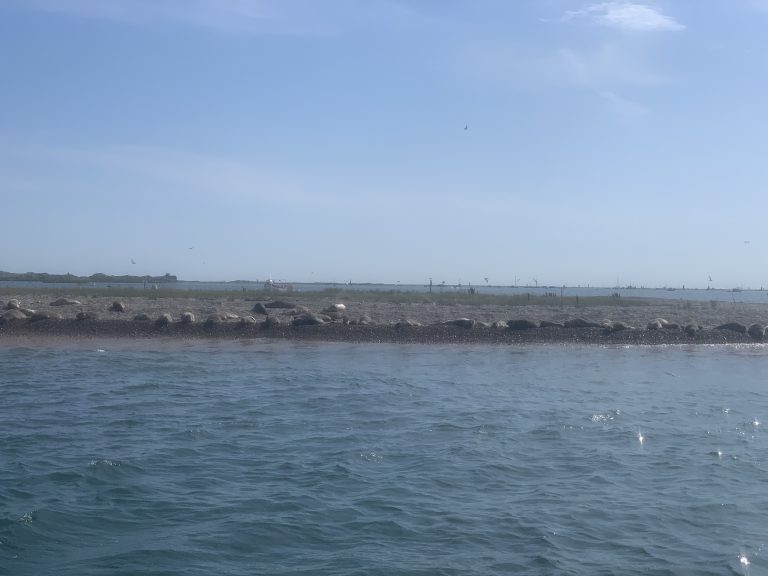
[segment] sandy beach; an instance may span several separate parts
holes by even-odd
[[[739,343],[760,341],[768,319],[768,305],[759,304],[698,302],[674,300],[648,300],[606,305],[541,304],[525,305],[461,302],[447,304],[434,302],[394,303],[382,297],[381,301],[358,300],[350,293],[332,297],[308,293],[279,294],[268,296],[234,292],[230,295],[200,296],[193,293],[158,296],[150,293],[126,297],[49,293],[27,293],[21,291],[0,296],[0,340],[22,336],[128,337],[134,338],[169,337],[194,338],[272,338],[325,341],[417,343],[486,343],[499,344],[563,342],[610,344]],[[736,323],[729,329],[715,329],[727,323]],[[650,326],[657,318],[667,322]],[[746,328],[755,325],[751,334],[745,333]]]

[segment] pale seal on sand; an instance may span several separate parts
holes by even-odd
[[[16,321],[21,320],[26,320],[28,316],[21,311],[17,309],[10,309],[4,313],[0,319],[4,322]]]
[[[50,306],[60,306],[75,305],[79,305],[82,303],[77,300],[65,298],[60,298],[50,303]]]
[[[156,326],[166,326],[172,323],[173,321],[172,315],[168,313],[164,313],[159,316],[155,322]]]

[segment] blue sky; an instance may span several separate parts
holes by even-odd
[[[2,203],[0,270],[124,274],[175,274],[184,279],[219,280],[279,278],[297,281],[426,282],[511,284],[693,286],[767,287],[765,224],[768,165],[768,0],[623,1],[539,0],[0,0],[0,199]]]

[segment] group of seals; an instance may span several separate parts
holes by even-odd
[[[245,327],[252,326],[267,330],[282,327],[322,326],[328,324],[355,326],[377,326],[367,314],[357,318],[349,317],[346,304],[336,303],[328,305],[317,312],[291,302],[278,300],[254,303],[248,314],[242,316],[229,312],[213,311],[201,322],[194,312],[184,311],[177,321],[169,312],[163,312],[153,317],[145,312],[136,313],[131,319],[136,322],[161,328],[177,325],[190,327],[197,324],[209,327],[235,324]],[[624,322],[605,320],[597,322],[581,318],[573,318],[561,321],[544,320],[540,322],[526,318],[486,322],[463,317],[432,323],[428,327],[445,327],[450,329],[471,330],[487,329],[520,333],[537,330],[545,330],[554,335],[556,330],[600,329],[596,334],[659,332],[694,337],[705,329],[697,323],[679,324],[658,317],[639,329]],[[4,305],[0,304],[0,324],[62,320],[61,314],[51,311],[38,311],[24,307],[18,299],[11,299]],[[737,322],[728,322],[717,326],[710,330],[726,331],[749,337],[754,341],[764,341],[766,332],[766,324],[754,323],[748,326]],[[377,325],[383,327],[393,327],[399,330],[424,327],[421,323],[408,317]],[[105,307],[112,321],[127,312],[128,308],[124,302],[117,300]],[[100,320],[96,313],[82,309],[75,316],[75,321],[94,323]],[[49,303],[49,307],[64,307],[81,305],[80,301],[67,298],[59,298]],[[256,319],[263,316],[262,322]]]

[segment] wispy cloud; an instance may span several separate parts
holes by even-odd
[[[9,0],[23,9],[58,13],[80,18],[112,21],[134,25],[157,24],[174,24],[231,31],[252,32],[285,31],[288,23],[281,19],[282,13],[278,6],[267,0],[23,0]]]
[[[313,186],[293,176],[289,167],[275,168],[280,162],[275,159],[233,159],[155,147],[126,147],[80,148],[39,145],[17,145],[13,147],[0,146],[0,168],[23,191],[34,191],[45,194],[64,189],[77,194],[101,194],[106,189],[115,194],[129,194],[135,197],[145,194],[149,196],[161,195],[179,199],[201,199],[230,198],[234,201],[255,202],[283,207],[310,206],[333,203],[337,197],[318,178]],[[322,200],[318,195],[322,191]]]
[[[610,89],[616,86],[652,86],[670,82],[669,78],[653,70],[645,54],[636,52],[625,46],[609,43],[605,43],[591,50],[560,49],[556,55],[557,68],[561,73],[561,77],[567,84],[600,90]]]
[[[649,115],[650,111],[647,107],[637,102],[628,99],[619,95],[612,91],[604,91],[597,93],[601,98],[608,103],[611,110],[621,122],[627,123],[636,121]]]
[[[363,3],[352,0],[329,0],[322,2],[314,0],[4,0],[24,10],[33,10],[64,14],[81,18],[107,20],[134,25],[163,23],[212,29],[236,33],[318,35],[334,35],[350,27],[356,27],[384,22],[403,21],[414,16],[415,12],[394,0],[373,0]]]
[[[766,11],[768,11],[768,0],[747,0],[748,4],[750,4],[755,8],[759,10]]]
[[[639,3],[620,1],[611,1],[593,4],[582,9],[567,11],[562,18],[566,21],[584,21],[601,26],[626,31],[652,32],[663,31],[679,31],[686,28],[674,19],[651,6]]]

